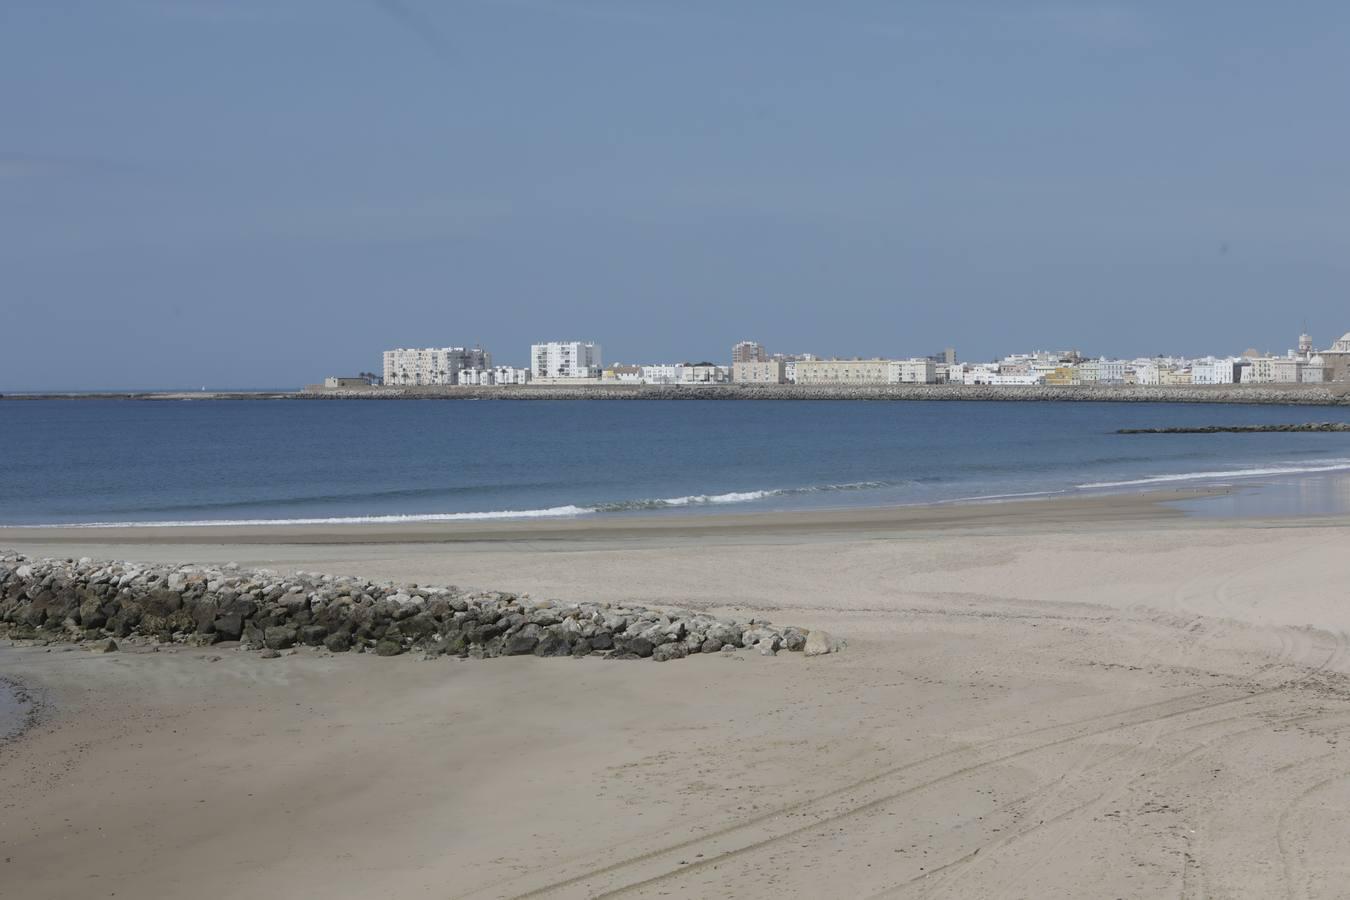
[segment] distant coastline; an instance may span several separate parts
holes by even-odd
[[[214,400],[483,400],[767,400],[978,401],[1205,403],[1311,405],[1350,405],[1350,383],[1321,384],[1185,385],[1151,386],[1008,386],[887,384],[845,386],[728,384],[720,385],[588,385],[573,387],[555,385],[374,387],[367,389],[309,389],[293,391],[147,391],[116,393],[88,392],[0,393],[0,400],[141,400],[164,401]]]

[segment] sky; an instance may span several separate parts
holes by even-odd
[[[1292,347],[1305,324],[1321,348],[1350,327],[1350,3],[842,2],[755,0],[4,0],[0,23],[0,390],[298,386],[326,376],[378,369],[383,348],[482,344],[499,363],[526,365],[531,341],[595,339],[609,362],[729,360],[732,343],[753,338],[775,351],[847,356],[911,356],[953,346],[966,361],[1033,349],[1075,348],[1094,355],[1221,354]]]

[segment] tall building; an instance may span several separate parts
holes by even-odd
[[[741,341],[734,345],[732,352],[732,360],[733,366],[741,363],[766,362],[769,358],[762,344],[754,341]]]
[[[450,385],[459,383],[459,373],[464,370],[486,369],[491,367],[491,354],[481,348],[445,347],[441,348],[401,348],[383,351],[383,377],[385,385]]]
[[[602,371],[601,345],[591,342],[570,341],[539,343],[531,345],[531,375],[533,379],[550,378],[599,378]]]

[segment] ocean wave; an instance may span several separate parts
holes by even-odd
[[[1220,470],[1159,475],[1136,479],[1079,484],[1078,489],[1098,489],[1182,482],[1282,475],[1295,475],[1350,470],[1350,459],[1328,460],[1325,465],[1307,466],[1276,466],[1231,470]]]
[[[381,524],[422,523],[459,521],[573,517],[603,513],[628,512],[748,503],[769,498],[832,492],[859,491],[901,486],[915,482],[860,481],[779,489],[769,489],[630,500],[581,505],[567,505],[538,509],[504,510],[476,512],[400,514],[321,517],[173,520],[80,522],[8,527],[54,528],[189,527]]]
[[[449,513],[403,514],[315,518],[228,519],[165,521],[121,521],[49,524],[15,527],[48,528],[116,528],[159,527],[260,526],[371,524],[383,524],[533,518],[556,518],[580,516],[595,513],[597,509],[570,505],[542,509]]]

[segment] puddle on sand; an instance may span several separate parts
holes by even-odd
[[[15,686],[4,682],[0,682],[0,740],[16,735],[23,727],[29,708],[29,703],[21,699]]]

